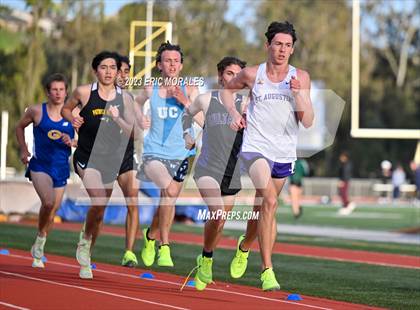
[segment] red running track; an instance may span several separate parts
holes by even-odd
[[[187,286],[181,293],[180,288],[183,278],[179,276],[162,273],[154,272],[155,279],[141,279],[138,275],[146,270],[138,269],[129,269],[117,266],[99,263],[94,271],[94,280],[82,280],[78,278],[78,265],[74,259],[49,254],[45,269],[36,269],[31,267],[32,259],[27,251],[11,250],[9,255],[0,255],[0,309],[69,309],[73,310],[82,309],[212,309],[227,307],[238,309],[296,309],[380,309],[367,306],[305,296],[302,301],[286,301],[287,292],[263,292],[259,289],[255,288],[218,282],[209,286],[203,293]]]
[[[368,264],[395,267],[420,269],[420,257],[404,255],[375,252],[365,251],[334,248],[314,246],[300,245],[276,242],[272,253],[296,256],[301,256],[320,259],[324,259],[338,261],[351,262]],[[192,244],[203,244],[203,236],[183,233],[171,233],[170,239],[176,242]],[[230,238],[222,238],[218,245],[219,248],[232,249],[236,249],[237,240]],[[258,243],[254,241],[252,248],[255,251],[259,251]]]
[[[300,245],[277,242],[274,247],[273,253],[296,256],[300,256],[338,261],[361,263],[376,265],[414,269],[420,269],[420,257],[367,251],[353,250],[314,246]],[[203,245],[203,235],[188,233],[179,233],[171,232],[170,241],[187,244]],[[101,233],[118,236],[125,236],[124,228],[113,226],[104,226]],[[54,225],[53,229],[57,229],[75,231],[79,231],[82,225],[79,223],[60,223]],[[237,240],[231,238],[223,237],[218,244],[218,248],[232,249],[236,249]],[[259,251],[257,242],[254,242],[252,250]],[[25,225],[36,225],[33,223],[25,223]]]

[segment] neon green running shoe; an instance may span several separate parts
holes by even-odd
[[[148,229],[146,228],[144,229],[143,230],[143,238],[144,246],[141,252],[141,257],[145,266],[149,267],[150,266],[154,263],[156,253],[155,248],[155,240],[148,240],[147,235],[147,233]]]
[[[213,260],[212,258],[204,257],[200,254],[197,258],[197,264],[198,268],[197,272],[195,276],[195,286],[197,290],[201,291],[205,289],[207,285],[208,284],[212,283],[212,266]]]
[[[122,261],[122,266],[129,267],[133,268],[134,267],[138,265],[138,262],[136,256],[132,251],[128,250],[124,253],[124,255]]]
[[[276,279],[274,272],[272,268],[267,268],[261,275],[262,287],[263,291],[273,291],[280,290],[280,286]]]
[[[201,281],[206,283],[208,284],[212,282],[212,266],[213,260],[212,258],[204,257],[200,254],[197,258],[197,264],[199,267],[197,273]]]
[[[241,278],[244,274],[247,268],[248,259],[249,253],[251,251],[244,252],[240,250],[240,246],[242,242],[245,238],[245,235],[241,235],[239,239],[237,244],[236,253],[230,264],[230,271],[231,277],[237,279],[237,278]]]
[[[206,288],[207,284],[203,282],[199,279],[197,274],[196,273],[194,280],[196,290],[201,291],[202,291]]]
[[[169,245],[161,245],[158,251],[158,262],[157,260],[158,266],[165,267],[173,267],[174,265],[171,257]]]

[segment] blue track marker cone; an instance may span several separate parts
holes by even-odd
[[[43,256],[41,259],[42,262],[45,263],[48,261],[46,256]]]
[[[96,269],[96,264],[94,263],[91,264],[91,269]]]
[[[140,275],[140,278],[147,279],[154,279],[154,275],[150,273],[144,273]]]
[[[186,286],[193,287],[195,287],[195,281],[193,280],[191,280],[187,282]]]
[[[9,255],[10,254],[9,250],[5,249],[0,249],[0,255]]]
[[[286,300],[293,301],[299,301],[303,300],[299,294],[289,294],[286,298]]]

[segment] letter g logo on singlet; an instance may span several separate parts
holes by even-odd
[[[170,118],[177,118],[178,116],[178,109],[175,107],[158,107],[158,114],[159,118],[163,119]]]
[[[53,140],[57,140],[61,138],[62,137],[62,133],[60,131],[56,130],[50,130],[47,134],[50,139]]]

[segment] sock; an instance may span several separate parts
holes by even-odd
[[[266,268],[260,273],[262,274],[267,270],[271,268]]]
[[[156,239],[153,239],[149,238],[149,236],[150,228],[148,228],[146,233],[146,237],[148,241],[153,241]]]
[[[203,257],[212,258],[213,254],[213,251],[209,252],[208,252],[203,249],[202,254]]]
[[[158,248],[161,249],[162,246],[168,246],[169,248],[169,244],[161,244],[161,246],[160,244]]]

